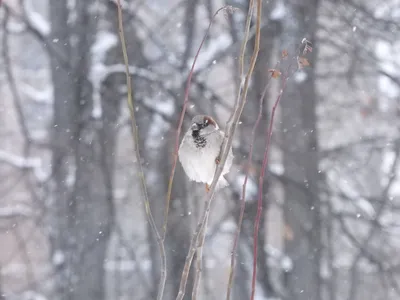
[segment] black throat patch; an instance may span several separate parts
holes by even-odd
[[[192,132],[192,136],[194,140],[194,142],[196,146],[196,148],[204,148],[206,146],[207,142],[205,137],[201,136],[200,137],[199,130],[195,130],[193,131]]]

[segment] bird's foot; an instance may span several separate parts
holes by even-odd
[[[208,193],[210,191],[210,187],[206,182],[206,192]]]
[[[220,158],[218,155],[215,160],[215,163],[218,165],[220,162]]]

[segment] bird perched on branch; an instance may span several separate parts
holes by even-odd
[[[214,177],[217,165],[220,163],[221,148],[225,133],[220,130],[218,125],[212,117],[205,115],[196,115],[191,122],[191,126],[185,134],[180,145],[178,156],[184,170],[191,181],[206,183],[206,190],[208,192]],[[230,149],[221,175],[215,188],[218,189],[228,186],[228,182],[223,176],[229,172],[232,165],[233,157],[232,149]]]

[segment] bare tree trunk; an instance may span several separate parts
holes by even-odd
[[[103,265],[113,221],[112,184],[113,161],[112,154],[115,143],[112,124],[115,120],[116,108],[108,108],[102,118],[103,122],[98,130],[95,122],[91,117],[93,106],[92,89],[86,78],[91,63],[88,55],[94,34],[93,18],[89,14],[90,1],[78,1],[75,8],[77,16],[74,26],[67,24],[68,10],[65,2],[50,1],[50,16],[52,27],[52,40],[57,40],[61,51],[71,63],[70,70],[64,69],[59,61],[52,58],[51,65],[54,89],[53,136],[54,145],[52,159],[52,165],[54,177],[54,213],[51,224],[54,231],[51,240],[52,255],[56,273],[55,282],[57,299],[88,299],[99,300],[104,299],[104,270]],[[75,46],[70,46],[73,31],[76,42]]]
[[[285,250],[293,262],[293,269],[287,273],[287,287],[289,294],[288,299],[305,300],[321,300],[320,258],[321,244],[320,242],[321,228],[318,192],[318,155],[316,121],[316,97],[314,84],[315,50],[308,58],[312,67],[300,71],[305,73],[306,80],[289,80],[281,101],[282,115],[282,146],[284,154],[284,162],[285,176],[303,185],[306,190],[300,190],[295,186],[288,184],[284,186],[285,198],[284,214],[286,230]],[[304,0],[298,1],[286,0],[286,13],[283,24],[283,28],[281,50],[287,50],[291,56],[297,54],[296,49],[304,37],[313,40],[316,28],[316,16],[318,4],[318,0]]]
[[[73,125],[70,120],[73,113],[72,108],[74,100],[72,96],[74,85],[68,69],[60,67],[60,63],[56,57],[51,56],[51,60],[52,78],[54,89],[53,122],[52,135],[54,146],[52,154],[52,169],[54,181],[54,195],[50,224],[51,231],[50,236],[52,251],[52,259],[55,269],[55,283],[56,293],[59,299],[68,299],[67,295],[69,292],[69,275],[72,271],[67,261],[67,254],[70,242],[69,237],[69,228],[68,221],[72,216],[69,204],[69,190],[66,179],[70,168],[73,164],[72,151],[70,144],[70,134],[73,130]],[[58,1],[52,1],[49,6],[50,10],[51,33],[50,40],[58,41],[55,45],[58,51],[69,61],[71,54],[69,39],[70,29],[66,26],[69,13],[66,2]]]

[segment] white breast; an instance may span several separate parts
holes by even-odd
[[[179,159],[189,179],[193,181],[211,184],[213,179],[216,167],[215,159],[219,155],[220,149],[223,139],[223,132],[218,131],[207,136],[207,145],[203,148],[197,148],[189,131],[185,135],[180,146],[179,153]],[[231,149],[223,171],[222,175],[228,173],[232,164],[233,156]]]

